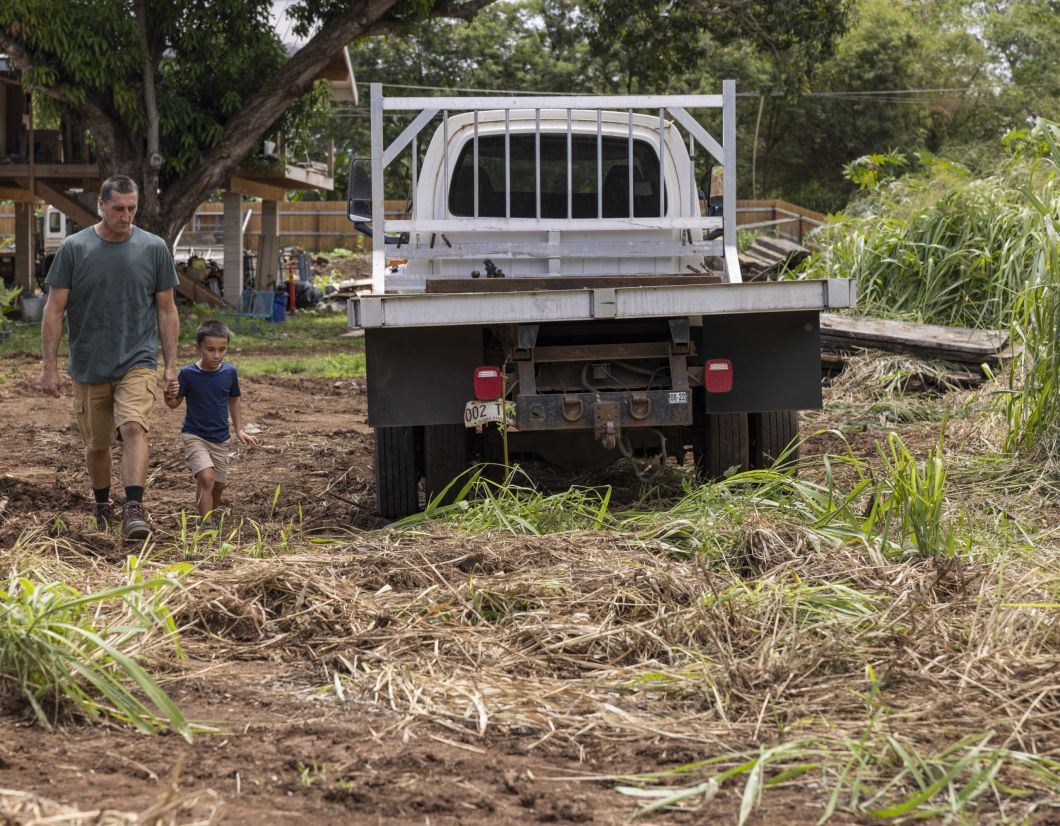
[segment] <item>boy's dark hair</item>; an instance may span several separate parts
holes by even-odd
[[[209,319],[199,326],[196,332],[196,343],[200,345],[206,336],[213,337],[223,338],[229,341],[231,336],[229,328],[222,322],[214,319]]]
[[[123,175],[114,175],[104,181],[101,186],[100,193],[100,198],[104,201],[109,201],[112,193],[117,192],[124,194],[139,192],[136,182],[130,177]]]

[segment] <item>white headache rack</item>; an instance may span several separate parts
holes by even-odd
[[[469,277],[487,259],[517,276],[610,275],[708,272],[705,259],[719,261],[720,280],[731,285],[742,282],[736,249],[736,206],[735,81],[725,80],[720,95],[384,97],[381,84],[371,84],[370,105],[371,126],[370,209],[356,210],[363,217],[370,211],[373,246],[372,294],[379,297],[397,292],[424,293],[427,278]],[[386,172],[395,162],[407,160],[412,196],[410,213],[399,220],[387,220],[384,210]],[[705,168],[722,170],[722,193],[703,213],[696,171],[697,153]],[[691,114],[691,110],[720,110],[721,134],[718,140]],[[406,126],[390,143],[384,141],[384,119],[405,112]],[[427,152],[420,152],[422,132],[430,128]]]

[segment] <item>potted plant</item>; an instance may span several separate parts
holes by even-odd
[[[21,292],[21,287],[16,286],[9,288],[0,287],[0,339],[8,338],[11,334],[10,322],[7,317],[7,314],[12,311]]]

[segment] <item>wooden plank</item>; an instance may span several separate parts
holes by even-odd
[[[827,344],[831,349],[853,346],[861,346],[916,355],[929,355],[944,359],[970,362],[987,361],[997,363],[1008,342],[1007,332],[915,323],[877,318],[822,314],[821,319],[822,345]]]
[[[809,255],[809,250],[801,245],[787,239],[779,238],[774,238],[767,236],[761,236],[755,242],[754,246],[762,247],[776,255],[778,255],[785,259],[795,257],[804,258]]]
[[[258,180],[254,180],[244,177],[234,175],[229,177],[224,189],[231,192],[237,192],[246,196],[259,198],[272,201],[284,202],[286,198],[286,191],[283,187],[270,184]]]
[[[90,189],[98,189],[100,177],[98,165],[92,164],[56,163],[35,164],[32,169],[32,177],[37,180],[44,178],[50,179],[73,180],[88,179],[97,183]],[[28,182],[31,176],[31,168],[29,164],[5,164],[2,168],[3,178]]]
[[[604,276],[557,276],[487,278],[427,279],[425,291],[429,294],[443,294],[548,290],[564,290],[645,286],[665,286],[699,284],[716,284],[721,282],[720,277],[710,274],[679,274],[665,275],[650,274],[642,275]]]
[[[785,259],[770,252],[756,247],[753,245],[748,248],[741,254],[763,267],[774,268],[784,263]]]
[[[91,211],[69,194],[58,189],[43,181],[37,181],[35,187],[38,195],[44,197],[47,202],[64,213],[67,217],[83,227],[93,226],[101,219],[98,214]]]
[[[194,303],[203,303],[221,307],[228,307],[221,297],[185,274],[179,267],[177,271],[179,282],[177,290]]]
[[[31,194],[28,189],[24,189],[19,187],[4,186],[0,186],[0,199],[12,201],[20,203],[31,203],[38,204],[43,203],[42,199]],[[4,217],[9,217],[10,213],[10,207],[5,213]],[[5,234],[11,234],[11,232],[5,232]]]

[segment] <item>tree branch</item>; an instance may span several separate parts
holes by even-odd
[[[197,165],[169,188],[165,195],[166,211],[178,221],[190,203],[192,209],[223,182],[230,169],[250,152],[263,133],[284,113],[288,106],[308,91],[316,77],[343,47],[356,38],[366,33],[374,22],[391,8],[398,0],[363,0],[329,22],[282,66],[279,72],[246,101],[240,110],[228,121],[220,142],[209,151]]]
[[[427,15],[425,19],[457,19],[469,21],[480,11],[497,0],[455,0],[455,2],[441,2],[436,4]],[[373,36],[393,34],[399,33],[408,27],[408,21],[396,21],[383,19],[370,26],[363,32],[363,36]]]
[[[22,72],[29,72],[40,67],[38,60],[20,41],[12,38],[0,28],[0,47]],[[31,88],[48,95],[74,109],[81,111],[95,109],[98,116],[105,117],[103,110],[95,106],[91,102],[74,98],[57,87],[48,86],[41,84],[34,84]]]
[[[198,164],[165,192],[166,212],[175,223],[188,216],[207,195],[223,183],[231,168],[250,152],[267,129],[281,116],[288,106],[309,90],[314,80],[341,49],[358,37],[385,33],[398,26],[382,19],[398,0],[362,0],[323,26],[281,69],[275,76],[259,89],[228,122],[220,142],[208,152]],[[431,18],[446,17],[468,19],[495,0],[443,0],[427,16]]]
[[[118,122],[115,116],[90,99],[81,99],[73,96],[58,87],[37,83],[27,87],[57,100],[82,116],[86,125],[95,137],[98,150],[102,158],[115,151],[120,143],[118,132],[114,125]],[[28,73],[41,67],[40,60],[18,40],[13,38],[0,28],[0,47],[23,73]]]

